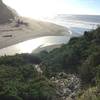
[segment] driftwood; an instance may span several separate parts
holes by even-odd
[[[3,35],[5,36],[1,36],[4,37],[12,37],[12,35]]]

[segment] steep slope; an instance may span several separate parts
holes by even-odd
[[[14,19],[14,15],[10,9],[1,1],[3,0],[0,0],[0,24],[2,24],[10,22],[11,19]]]
[[[0,100],[8,100],[8,98],[11,100],[100,100],[100,28],[95,29],[97,30],[93,30],[89,32],[85,32],[83,36],[79,37],[72,37],[68,44],[63,45],[61,48],[55,49],[52,51],[48,53],[49,52],[42,52],[39,54],[33,55],[35,54],[23,54],[12,56],[6,56],[0,57]],[[37,68],[36,70],[37,67],[41,69],[44,73],[38,73]]]
[[[59,72],[59,71],[63,70],[70,73],[75,73],[79,75],[77,76],[80,76],[83,81],[84,84],[91,84],[93,83],[94,85],[93,80],[96,76],[99,71],[100,67],[100,59],[99,61],[100,57],[100,28],[95,29],[97,30],[93,30],[89,32],[85,32],[83,36],[79,37],[74,37],[70,39],[69,43],[62,46],[61,48],[55,49],[52,51],[48,53],[42,54],[42,51],[39,55],[42,60],[43,60],[43,64],[44,63],[48,66],[49,72],[51,69],[51,73]],[[100,77],[99,75],[98,77]]]
[[[42,63],[47,66],[46,75],[47,76],[54,76],[55,74],[55,73],[63,71],[66,73],[74,73],[72,74],[76,75],[81,78],[81,81],[82,91],[80,91],[79,98],[75,99],[71,99],[74,100],[100,100],[100,27],[95,30],[89,31],[90,32],[85,32],[83,36],[79,37],[74,37],[70,39],[69,43],[62,46],[61,48],[55,49],[52,51],[48,53],[49,52],[41,52],[39,55],[43,62]],[[70,100],[69,98],[68,100]]]

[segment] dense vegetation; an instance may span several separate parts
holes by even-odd
[[[81,78],[82,82],[82,89],[83,89],[80,93],[79,97],[77,97],[77,100],[99,100],[100,98],[100,28],[95,29],[97,30],[88,31],[90,32],[85,32],[83,36],[79,37],[74,37],[70,39],[69,43],[64,45],[61,48],[57,49],[52,50],[54,51],[49,52],[43,51],[38,54],[34,55],[35,54],[24,54],[12,56],[5,56],[0,58],[0,99],[3,100],[29,100],[56,100],[55,97],[56,96],[55,91],[54,85],[49,81],[49,78],[53,76],[58,72],[64,71],[66,73],[72,73],[76,75]],[[35,64],[40,64],[41,66],[45,66],[44,74],[40,74],[36,72],[35,68]]]
[[[0,58],[0,100],[46,100],[55,97],[53,97],[55,93],[54,87],[49,81],[46,77],[38,73],[37,72],[34,66],[36,65],[34,64],[38,64],[42,61],[40,59],[35,56],[34,56],[27,54],[20,54],[22,55],[9,56],[5,56]]]
[[[47,66],[46,75],[50,76],[49,77],[55,74],[55,72],[60,72],[61,70],[67,73],[73,73],[77,75],[77,76],[81,78],[82,82],[82,87],[85,88],[91,87],[95,87],[97,88],[96,91],[98,91],[98,95],[97,95],[99,99],[98,100],[100,99],[100,66],[100,28],[95,29],[97,30],[93,30],[88,32],[84,32],[84,35],[80,37],[74,37],[70,39],[69,43],[64,45],[60,48],[59,49],[55,49],[49,53],[45,51],[42,51],[38,56],[43,60],[42,62]],[[82,99],[85,100],[86,100],[86,98]],[[91,100],[93,99],[88,99]]]
[[[42,62],[47,66],[47,70],[50,71],[54,72],[54,73],[58,71],[58,72],[62,70],[66,72],[67,73],[74,73],[81,77],[84,83],[88,84],[89,82],[91,85],[92,80],[100,73],[99,69],[100,71],[100,28],[95,29],[97,30],[88,31],[90,32],[85,32],[83,36],[79,37],[74,37],[70,39],[69,43],[64,45],[60,48],[55,49],[49,53],[45,51],[39,52],[41,53],[37,55],[42,59]]]

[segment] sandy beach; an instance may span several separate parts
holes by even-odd
[[[68,35],[69,37],[70,33],[66,27],[63,27],[52,23],[39,21],[34,20],[25,18],[22,18],[24,19],[20,19],[25,23],[23,24],[18,25],[20,26],[16,26],[17,22],[16,24],[16,21],[11,22],[13,23],[5,24],[0,24],[0,49],[3,48],[19,43],[24,41],[40,37],[45,36],[62,36],[66,35],[66,36]],[[28,24],[25,24],[26,23]]]

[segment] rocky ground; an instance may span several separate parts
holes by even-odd
[[[56,87],[56,91],[57,95],[60,99],[61,100],[75,100],[75,98],[78,94],[79,90],[80,92],[80,87],[81,83],[80,85],[80,79],[76,76],[72,74],[67,74],[63,72],[60,72],[56,77],[52,77],[51,80],[55,85]]]

